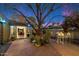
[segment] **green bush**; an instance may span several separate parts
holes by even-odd
[[[34,35],[31,35],[30,40],[31,43],[34,39]]]
[[[41,38],[39,35],[37,35],[35,36],[35,40],[36,42],[34,43],[40,46],[41,44],[41,40],[40,42]]]
[[[11,34],[11,39],[12,41],[16,40],[16,32],[13,32],[13,34]]]
[[[44,35],[44,41],[45,43],[49,43],[50,37],[51,39],[51,34],[50,30],[46,30],[46,33]]]
[[[43,31],[43,35],[41,34],[42,35],[38,35],[34,33],[33,33],[31,37],[31,41],[34,45],[38,47],[45,44],[48,44],[51,37],[51,33],[50,30],[44,29]]]

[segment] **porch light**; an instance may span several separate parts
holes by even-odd
[[[1,22],[5,23],[7,21],[3,20]]]
[[[7,22],[3,19],[2,18],[1,16],[0,18],[0,22],[4,23]]]

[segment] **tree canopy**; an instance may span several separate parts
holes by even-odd
[[[79,12],[75,11],[72,12],[74,13],[70,16],[68,16],[66,17],[64,23],[63,21],[63,26],[64,30],[68,30],[69,28],[73,28],[79,30]]]

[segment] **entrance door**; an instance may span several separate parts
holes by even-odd
[[[27,38],[26,33],[27,35],[26,31],[26,27],[24,26],[17,26],[17,38]]]
[[[3,30],[2,23],[0,23],[0,45],[2,43],[3,37]]]

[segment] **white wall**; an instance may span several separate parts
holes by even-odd
[[[13,34],[13,27],[15,26],[10,26],[10,34]]]
[[[10,38],[14,31],[14,28],[16,28],[16,38],[27,38],[27,34],[26,30],[27,32],[27,27],[23,26],[10,26]],[[19,36],[18,33],[18,27],[20,29],[24,29],[24,36]]]

